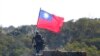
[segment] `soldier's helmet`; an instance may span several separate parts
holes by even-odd
[[[36,35],[40,34],[38,33],[40,32],[36,31]]]

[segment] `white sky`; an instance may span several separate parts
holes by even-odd
[[[64,17],[64,21],[67,21],[73,19],[77,20],[78,19],[84,17],[96,18],[94,17],[99,18],[100,18],[100,0],[0,0],[0,25],[6,27],[7,27],[11,25],[15,26],[16,27],[22,25],[33,25],[37,23],[38,15],[40,7],[44,10],[50,13],[54,14],[58,16]]]

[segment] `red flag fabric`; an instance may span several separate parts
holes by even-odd
[[[60,32],[60,28],[62,27],[64,19],[63,17],[60,17],[49,13],[43,10],[40,10],[38,19],[37,26],[39,28],[43,28],[57,33]]]

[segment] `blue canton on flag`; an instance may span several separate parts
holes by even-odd
[[[45,11],[41,10],[40,11],[39,18],[42,19],[50,21],[52,20],[52,15],[49,13]]]

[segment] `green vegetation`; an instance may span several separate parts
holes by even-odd
[[[44,29],[38,29],[41,34],[44,38],[47,46],[48,46],[49,49],[62,49],[68,51],[83,51],[87,52],[87,56],[100,56],[100,19],[98,18],[93,19],[89,18],[80,18],[80,19],[74,22],[73,20],[67,21],[69,22],[64,22],[64,24],[62,28],[60,33],[55,33],[48,31]],[[25,26],[21,26],[17,28],[16,28],[12,26],[6,28],[2,27],[0,27],[0,56],[31,56],[34,51],[34,49],[32,47],[32,38],[34,35],[35,27],[37,26],[32,25],[28,26],[30,25],[23,25]]]

